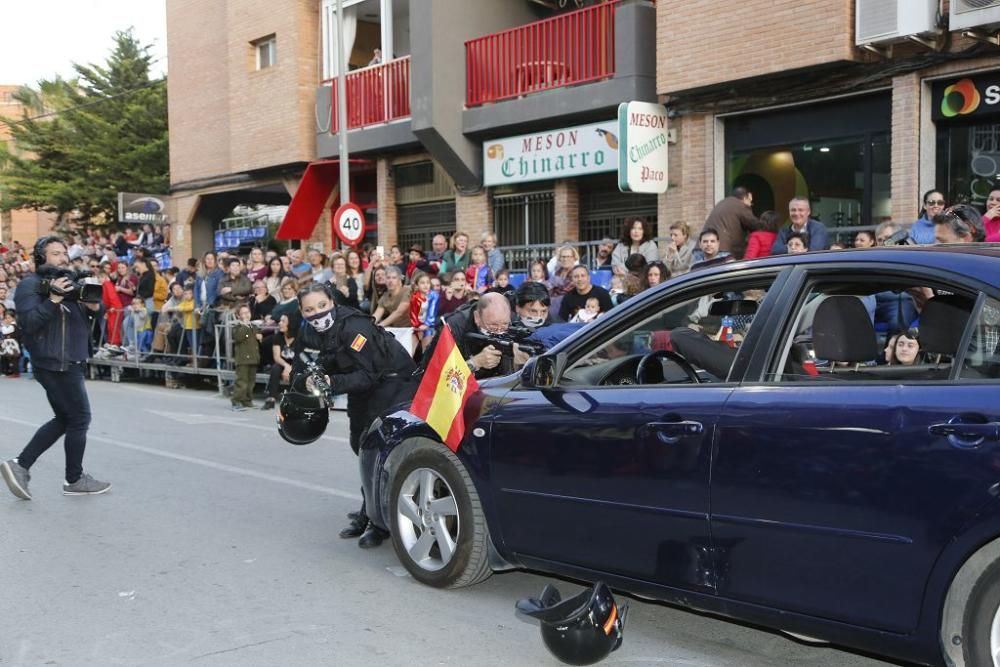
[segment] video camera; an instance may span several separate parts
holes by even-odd
[[[36,271],[41,280],[41,293],[47,296],[52,293],[62,296],[67,301],[77,301],[90,304],[100,304],[103,299],[103,290],[101,284],[94,280],[91,272],[82,270],[78,271],[68,267],[59,267],[48,265],[41,265]],[[67,278],[72,284],[65,290],[59,289],[52,283],[61,278]]]
[[[916,243],[910,235],[909,229],[904,228],[896,232],[879,244],[883,246],[898,246],[915,245]]]
[[[504,375],[512,373],[514,369],[514,345],[530,356],[534,356],[544,353],[545,347],[540,343],[526,340],[534,332],[529,328],[515,325],[511,325],[506,332],[486,334],[477,332],[469,332],[466,336],[477,343],[477,353],[486,347],[491,345],[501,353],[500,373]]]

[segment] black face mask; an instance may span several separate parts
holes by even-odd
[[[333,308],[312,315],[305,318],[308,323],[318,332],[324,332],[330,329],[334,323]]]

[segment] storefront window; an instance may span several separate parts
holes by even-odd
[[[890,192],[890,156],[888,135],[876,135],[806,142],[793,145],[730,153],[728,163],[728,187],[745,186],[753,192],[755,214],[773,209],[785,217],[789,200],[797,196],[809,197],[813,217],[831,227],[850,227],[877,223],[889,218]]]
[[[891,219],[890,161],[891,104],[888,96],[879,94],[846,99],[829,103],[735,117],[726,120],[726,190],[743,185],[753,192],[755,215],[771,209],[787,219],[788,202],[794,197],[807,197],[811,203],[812,216],[832,228],[834,237],[848,237],[860,226],[869,226]]]
[[[1000,185],[1000,123],[984,123],[974,125],[938,126],[938,162],[937,177],[938,187],[942,188],[949,204],[966,203],[976,205],[983,210],[989,192]]]

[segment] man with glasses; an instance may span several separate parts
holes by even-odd
[[[935,241],[940,244],[982,242],[985,238],[985,230],[979,212],[971,206],[965,205],[956,205],[933,217]]]
[[[935,217],[943,212],[945,207],[945,199],[943,194],[935,188],[925,193],[923,200],[923,207],[921,216],[910,228],[910,238],[917,244],[927,245],[935,243]]]

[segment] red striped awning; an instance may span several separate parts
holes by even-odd
[[[307,165],[301,181],[276,235],[278,240],[306,240],[310,238],[330,196],[339,183],[340,160],[318,160]],[[369,160],[350,159],[349,164],[352,168],[364,166],[370,169],[372,164]],[[335,208],[339,203],[339,197],[332,204]]]

